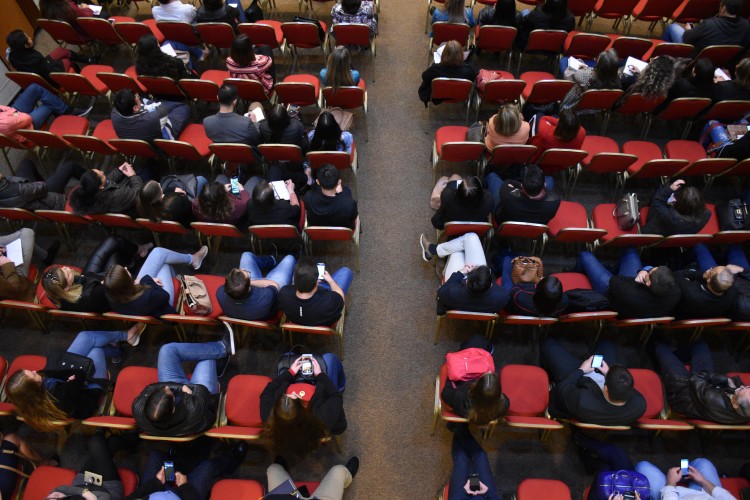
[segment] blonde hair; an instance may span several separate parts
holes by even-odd
[[[11,376],[7,383],[6,389],[10,402],[14,404],[17,412],[31,427],[41,432],[54,432],[59,431],[59,426],[54,421],[65,421],[68,417],[62,410],[57,407],[53,398],[43,386],[25,375],[22,369]]]
[[[74,283],[67,288],[64,286],[65,282],[65,276],[60,266],[49,269],[42,278],[42,286],[50,300],[59,308],[63,300],[70,303],[76,303],[80,300],[83,290],[83,286],[78,283]],[[79,271],[71,270],[75,276],[81,276]]]
[[[494,128],[497,133],[504,136],[511,136],[515,134],[520,130],[522,123],[521,116],[517,106],[514,104],[506,104],[501,106],[498,112],[495,116],[493,123]]]
[[[337,46],[330,54],[327,61],[326,76],[326,85],[332,87],[334,90],[342,86],[355,86],[351,71],[351,57],[348,49],[344,46]]]

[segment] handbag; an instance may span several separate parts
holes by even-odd
[[[608,310],[611,306],[610,302],[607,297],[594,290],[586,289],[573,289],[565,292],[569,304],[565,310],[565,314],[583,312],[591,312]]]
[[[321,42],[325,40],[325,31],[322,26],[319,20],[307,18],[299,16],[294,16],[293,21],[296,22],[302,22],[314,24],[318,27],[318,35]]]
[[[512,266],[512,283],[529,283],[538,284],[543,277],[543,264],[540,258],[534,257],[519,256],[514,258],[511,262]]]
[[[353,125],[353,121],[354,117],[353,113],[345,110],[339,107],[327,107],[322,109],[320,113],[313,123],[313,127],[316,127],[320,116],[324,112],[328,112],[332,115],[342,131],[348,131]]]
[[[618,227],[622,230],[628,231],[632,229],[640,219],[638,199],[636,193],[629,193],[624,195],[622,199],[617,204],[613,212],[613,216],[617,219]]]
[[[598,497],[601,500],[607,500],[611,494],[616,493],[622,494],[628,492],[638,491],[641,500],[649,500],[650,496],[649,482],[646,476],[635,471],[621,470],[617,471],[603,471],[598,473],[596,482]]]
[[[194,276],[184,275],[181,277],[183,297],[184,297],[183,304],[193,314],[201,316],[209,315],[213,310],[208,290],[204,282]]]
[[[253,0],[249,7],[245,10],[246,20],[247,23],[254,23],[260,20],[264,20],[264,13],[262,9],[258,4],[258,0]]]
[[[494,361],[491,354],[485,349],[473,347],[445,354],[448,379],[454,382],[476,380],[485,373],[495,371]]]
[[[495,80],[499,80],[503,78],[500,73],[492,70],[480,69],[476,79],[476,85],[479,92],[483,93],[485,90],[487,82]]]
[[[487,132],[487,121],[478,121],[471,125],[468,129],[465,136],[465,140],[471,142],[484,142],[485,137]]]
[[[750,229],[750,218],[748,215],[748,206],[742,199],[734,198],[725,203],[717,205],[717,214],[721,231],[730,230],[746,230]]]
[[[47,357],[47,359],[44,370],[47,371],[70,370],[82,370],[86,375],[87,380],[92,379],[95,369],[94,363],[92,359],[88,357],[63,350],[53,350]]]

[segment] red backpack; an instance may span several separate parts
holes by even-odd
[[[487,350],[480,348],[468,348],[455,352],[449,353],[445,355],[448,374],[448,379],[455,382],[462,381],[476,380],[481,377],[484,373],[495,371],[494,361],[491,354]]]

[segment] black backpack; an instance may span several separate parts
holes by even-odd
[[[568,306],[565,312],[566,314],[580,312],[592,312],[606,310],[610,310],[610,302],[607,297],[594,290],[586,289],[574,289],[565,292],[568,299]]]

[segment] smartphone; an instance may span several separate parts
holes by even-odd
[[[88,484],[94,484],[92,485],[102,486],[103,480],[102,475],[86,471],[85,470],[84,475],[84,482]]]
[[[239,194],[239,184],[238,177],[235,176],[230,179],[231,189],[232,194]]]
[[[592,368],[600,368],[602,365],[603,359],[603,355],[596,354],[593,356],[592,363]]]
[[[687,476],[689,472],[689,460],[687,459],[681,459],[680,464],[681,472],[682,476]]]
[[[176,479],[175,478],[175,472],[174,465],[173,461],[165,461],[163,465],[165,473],[165,481],[174,483]]]
[[[325,264],[323,263],[317,263],[318,273],[318,280],[323,282],[324,278],[325,268]]]
[[[312,354],[304,354],[301,367],[301,372],[303,376],[312,376],[313,374]]]
[[[481,489],[480,482],[478,474],[474,473],[469,476],[469,489],[472,491],[478,491]]]

